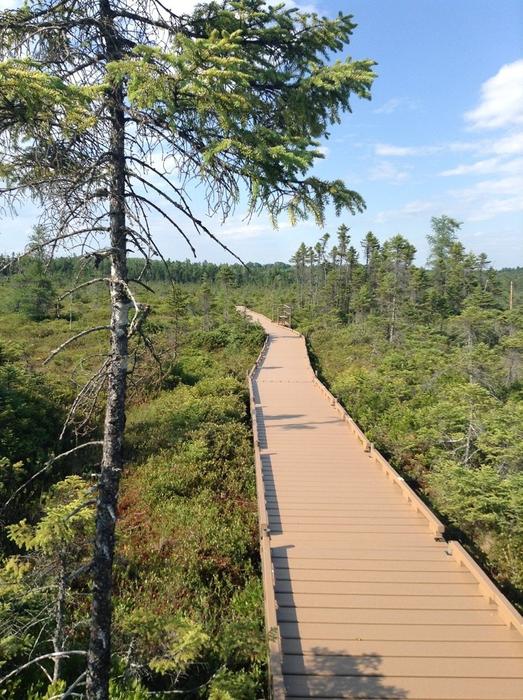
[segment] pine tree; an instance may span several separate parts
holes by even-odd
[[[395,338],[399,315],[403,302],[408,298],[410,289],[410,272],[416,249],[402,236],[398,234],[383,244],[382,268],[380,278],[380,292],[384,309],[388,316],[388,340],[392,343]]]
[[[433,295],[433,308],[444,316],[451,312],[452,303],[449,297],[448,287],[452,252],[457,240],[457,234],[462,224],[449,216],[443,215],[439,217],[432,217],[431,224],[433,233],[426,236],[430,246],[430,252],[428,262],[432,272],[434,290]]]

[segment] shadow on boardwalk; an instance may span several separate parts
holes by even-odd
[[[308,650],[307,654],[286,654],[284,658],[284,672],[287,689],[287,697],[306,697],[399,700],[408,698],[408,692],[400,687],[385,683],[380,670],[382,659],[379,654],[372,654],[362,657],[332,655],[332,650],[319,646]],[[299,648],[299,639],[296,639],[297,644],[295,648]]]

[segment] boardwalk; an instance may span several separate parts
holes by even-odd
[[[302,337],[254,312],[248,312],[268,332],[268,342],[250,381],[257,454],[258,487],[261,527],[269,526],[270,538],[262,532],[262,553],[267,623],[278,628],[270,646],[275,698],[407,698],[411,700],[484,700],[523,700],[523,643],[521,619],[460,547],[443,541],[441,525],[378,454],[314,377]]]

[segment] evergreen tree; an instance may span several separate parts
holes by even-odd
[[[50,317],[56,312],[56,306],[57,302],[55,288],[48,271],[50,256],[48,245],[49,236],[43,226],[38,225],[33,228],[28,245],[30,252],[25,261],[20,264],[20,272],[14,279],[14,297],[13,301],[15,309],[25,315],[31,320],[40,321]]]
[[[449,296],[449,279],[451,260],[453,248],[457,242],[457,234],[462,224],[449,216],[444,215],[431,218],[432,233],[427,236],[430,247],[428,262],[432,272],[434,290],[432,297],[433,309],[445,316],[452,311],[452,300]],[[460,252],[454,249],[454,258]]]
[[[28,260],[22,265],[22,270],[14,279],[14,295],[13,300],[14,308],[31,320],[41,321],[56,314],[57,295],[52,281],[45,271],[42,260]]]
[[[85,594],[78,589],[78,580],[84,577],[89,568],[89,546],[93,535],[94,503],[92,499],[92,487],[78,476],[71,476],[55,484],[44,499],[42,518],[33,526],[25,520],[7,527],[9,538],[26,553],[8,557],[0,571],[0,598],[2,602],[0,616],[4,628],[16,630],[8,643],[11,657],[18,657],[30,643],[35,657],[51,658],[53,665],[50,693],[64,691],[62,671],[67,656],[86,653],[79,650],[68,650],[68,632],[74,623],[85,622],[78,619],[81,599]]]
[[[170,312],[172,313],[174,330],[174,349],[176,354],[179,350],[179,340],[182,321],[185,319],[188,314],[189,295],[186,292],[181,286],[173,283],[168,301]]]
[[[397,235],[383,244],[379,286],[379,292],[383,309],[388,317],[388,336],[389,342],[393,342],[396,334],[398,318],[403,304],[409,297],[410,292],[411,268],[416,250],[403,236]]]

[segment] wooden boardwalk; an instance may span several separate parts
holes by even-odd
[[[262,354],[250,376],[251,404],[253,411],[267,626],[272,629],[270,662],[274,698],[346,698],[430,700],[523,700],[523,620],[458,544],[444,541],[442,526],[373,447],[313,374],[302,337],[254,312],[247,312],[269,334]]]

